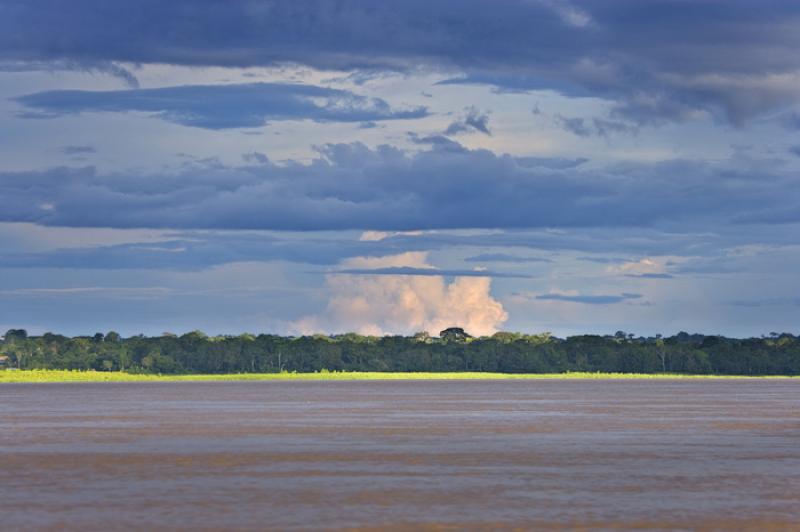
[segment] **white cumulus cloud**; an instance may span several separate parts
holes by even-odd
[[[328,274],[326,278],[326,286],[330,294],[327,306],[323,313],[304,318],[295,323],[295,328],[299,333],[356,331],[362,334],[378,335],[389,334],[409,334],[423,330],[436,334],[447,327],[458,326],[477,336],[493,334],[508,317],[501,303],[490,295],[491,281],[490,277],[456,277],[450,283],[441,275],[366,275]],[[435,268],[428,263],[426,252],[407,252],[402,254],[379,257],[356,257],[343,262],[342,266],[349,268],[370,269],[393,267]]]

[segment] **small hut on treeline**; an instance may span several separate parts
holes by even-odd
[[[472,338],[463,328],[457,327],[450,327],[440,332],[439,335],[443,340],[447,341],[460,342],[464,342]]]

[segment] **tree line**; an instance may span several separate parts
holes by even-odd
[[[0,355],[6,367],[24,369],[59,369],[164,373],[212,373],[350,371],[415,372],[449,372],[460,371],[524,373],[598,372],[745,375],[800,375],[800,337],[785,333],[756,338],[738,339],[681,332],[671,337],[639,337],[620,331],[613,335],[579,335],[562,339],[550,335],[500,332],[488,337],[473,338],[459,328],[444,330],[437,338],[422,332],[412,336],[364,336],[353,333],[291,337],[268,334],[224,336],[210,336],[198,331],[178,336],[168,333],[155,337],[136,336],[124,338],[115,332],[73,337],[50,333],[32,337],[22,329],[9,330],[0,343]]]

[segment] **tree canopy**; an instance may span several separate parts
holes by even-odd
[[[267,334],[227,336],[209,336],[197,330],[183,335],[166,334],[155,337],[135,336],[123,339],[117,332],[71,337],[50,333],[33,337],[21,329],[8,331],[0,345],[0,355],[9,356],[8,366],[23,369],[65,369],[167,373],[221,373],[340,370],[351,371],[449,371],[477,371],[519,373],[554,373],[572,371],[754,375],[800,375],[800,337],[786,333],[757,338],[739,339],[684,333],[669,337],[639,337],[620,331],[611,336],[587,335],[558,338],[547,333],[531,334],[500,332],[490,337],[473,338],[461,329],[450,328],[439,338],[420,333],[412,336],[362,336],[355,333],[290,337]]]

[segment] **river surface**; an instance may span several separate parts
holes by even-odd
[[[800,530],[800,381],[776,380],[603,380],[534,380],[522,381],[227,382],[19,384],[0,385],[0,527],[4,530],[107,530],[382,529],[708,530]]]

